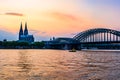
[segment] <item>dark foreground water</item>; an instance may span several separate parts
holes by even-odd
[[[118,51],[79,51],[74,53],[66,51],[58,50],[0,50],[0,80],[120,80],[120,52]]]

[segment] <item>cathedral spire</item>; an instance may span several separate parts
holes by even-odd
[[[25,26],[24,35],[28,35],[27,23],[26,21]]]
[[[23,35],[23,33],[22,22],[21,21],[20,29],[20,33],[21,31]]]
[[[23,36],[23,33],[22,22],[21,23],[19,33],[19,41],[21,37],[22,34]]]

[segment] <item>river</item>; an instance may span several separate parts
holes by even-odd
[[[102,51],[83,51],[71,52],[63,50],[0,50],[0,80],[120,80],[120,51],[106,51],[108,50]]]

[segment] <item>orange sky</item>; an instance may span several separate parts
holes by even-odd
[[[120,6],[116,6],[116,4],[118,0],[114,0],[114,3],[110,0],[101,1],[97,0],[99,2],[95,2],[95,0],[87,0],[44,0],[1,0],[0,3],[0,31],[3,31],[8,33],[11,33],[11,35],[9,34],[9,37],[12,36],[12,35],[17,36],[12,39],[15,40],[16,40],[18,36],[18,33],[21,21],[23,22],[23,24],[27,21],[30,34],[34,34],[37,40],[49,38],[53,36],[57,37],[61,36],[66,37],[71,37],[75,36],[74,33],[78,33],[82,31],[86,30],[90,28],[102,27],[106,28],[110,28],[120,30],[119,25],[120,27],[120,22],[119,24],[120,19],[119,15],[120,13],[119,8]],[[2,36],[4,37],[0,39],[2,39],[6,37]],[[2,34],[2,32],[0,34],[1,36]]]

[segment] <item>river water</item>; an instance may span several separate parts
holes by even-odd
[[[120,51],[82,51],[72,52],[61,50],[0,50],[0,80],[120,80]]]

